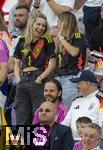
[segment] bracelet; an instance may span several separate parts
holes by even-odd
[[[36,7],[36,9],[40,7],[38,4],[38,6],[34,5],[33,5],[35,9]]]

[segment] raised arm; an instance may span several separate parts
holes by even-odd
[[[53,0],[46,0],[48,4],[53,11],[57,16],[62,13],[66,11],[73,11],[73,7],[70,6],[69,7],[69,2],[68,4],[64,3],[65,4],[59,4],[55,2],[57,1]],[[74,6],[74,4],[75,0],[72,0],[72,2],[70,4],[72,3],[72,6]]]

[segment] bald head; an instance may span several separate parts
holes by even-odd
[[[40,106],[38,115],[39,119],[39,122],[45,124],[49,125],[53,123],[55,119],[56,110],[55,109],[55,104],[49,101],[47,101],[43,102]]]
[[[50,108],[51,111],[55,111],[55,104],[50,101],[46,101],[44,102],[39,106],[42,107],[46,107]]]

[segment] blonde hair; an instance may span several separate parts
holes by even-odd
[[[65,12],[61,14],[57,17],[60,19],[60,22],[63,22],[63,26],[62,35],[63,37],[64,35],[65,39],[70,40],[73,38],[75,33],[78,32],[77,23],[76,18],[74,14],[70,12]]]
[[[79,31],[78,30],[76,18],[73,13],[69,12],[63,12],[63,13],[58,16],[58,17],[60,21],[61,24],[63,21],[63,28],[61,33],[61,37],[62,36],[69,42],[71,42],[73,37],[74,37],[75,33]],[[60,41],[58,44],[58,48],[61,52],[63,48],[63,46],[61,42]]]
[[[43,34],[47,32],[49,28],[48,25],[47,19],[45,15],[40,12],[40,10],[37,10],[37,12],[34,8],[29,14],[29,17],[26,30],[24,35],[25,39],[24,47],[27,49],[27,54],[31,49],[30,45],[33,41],[33,34],[34,36],[33,29],[33,25],[36,20],[38,17],[41,18],[45,19],[46,23],[45,30]]]

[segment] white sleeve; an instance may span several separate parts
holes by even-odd
[[[60,0],[60,4],[63,5],[67,6],[71,8],[74,8],[75,0]]]

